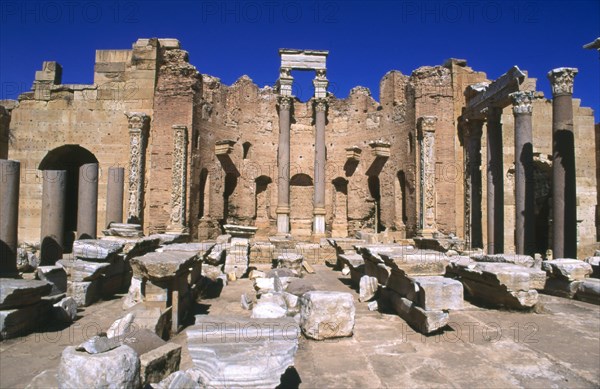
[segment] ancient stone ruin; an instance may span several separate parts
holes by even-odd
[[[453,58],[438,66],[422,66],[408,75],[392,70],[381,78],[378,102],[367,88],[356,86],[345,99],[328,92],[327,50],[280,49],[280,70],[272,85],[260,87],[244,75],[231,86],[194,68],[177,39],[138,39],[129,50],[97,50],[93,85],[62,84],[62,65],[48,60],[35,75],[32,91],[21,94],[18,101],[0,101],[0,338],[16,349],[15,338],[26,339],[58,329],[72,328],[92,317],[110,324],[76,341],[52,346],[62,356],[22,382],[17,374],[2,372],[2,380],[37,387],[150,387],[159,388],[308,386],[321,381],[353,387],[365,386],[351,370],[317,375],[322,363],[305,364],[311,358],[339,368],[330,358],[347,346],[349,366],[362,347],[393,359],[399,353],[384,350],[388,340],[407,345],[405,329],[426,339],[457,332],[457,319],[484,314],[540,318],[572,305],[585,312],[589,304],[600,304],[598,224],[598,160],[593,112],[572,97],[578,69],[566,67],[553,69],[546,74],[553,96],[537,91],[538,81],[516,65],[494,80]],[[314,72],[312,97],[304,102],[294,95],[294,71]],[[394,386],[391,370],[384,362],[367,362],[382,386]],[[575,384],[598,386],[597,366],[577,373]],[[496,385],[543,382],[503,378]],[[544,377],[553,386],[573,372]],[[414,386],[429,386],[437,382],[416,380]],[[479,353],[488,353],[485,342],[476,346]],[[577,364],[566,357],[560,366]]]

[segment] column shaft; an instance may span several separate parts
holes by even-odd
[[[325,138],[326,110],[327,107],[325,99],[318,99],[315,103],[315,149],[314,172],[314,210],[313,233],[316,235],[321,235],[325,233],[325,178],[326,150]]]
[[[19,199],[20,162],[11,160],[0,160],[0,277],[15,276],[17,272],[16,260],[18,241],[18,221]]]
[[[503,173],[502,134],[501,116],[502,110],[499,108],[490,107],[488,112],[487,153],[487,207],[488,241],[488,254],[503,253],[504,214]]]
[[[106,216],[105,225],[108,228],[111,222],[118,223],[122,223],[123,219],[123,204],[124,182],[124,168],[120,167],[110,167],[108,171],[107,188]]]
[[[548,73],[548,77],[552,85],[553,97],[553,120],[552,124],[553,132],[553,252],[554,258],[577,258],[576,186],[576,180],[574,146],[572,95],[574,77],[578,71],[574,68],[557,68]]]
[[[83,164],[79,169],[78,190],[77,227],[77,239],[95,239],[97,231],[97,213],[98,191],[98,163]]]
[[[66,199],[67,170],[43,170],[43,177],[42,207],[41,228],[41,254],[40,265],[53,265],[57,260],[62,258],[64,239],[64,230]]]
[[[277,225],[278,233],[283,234],[289,233],[290,194],[289,182],[290,178],[290,132],[291,110],[292,98],[287,96],[281,96],[279,102],[279,130],[278,157],[278,202],[276,211],[277,215]]]

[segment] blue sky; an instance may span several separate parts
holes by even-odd
[[[596,122],[600,121],[600,60],[598,52],[583,49],[582,45],[600,36],[600,0],[560,1],[461,1],[288,1],[284,0],[230,1],[114,1],[86,0],[26,1],[1,0],[0,5],[0,98],[13,98],[30,89],[34,76],[44,60],[55,60],[63,65],[63,83],[92,83],[93,77],[94,53],[96,49],[127,49],[139,37],[170,37],[179,39],[200,72],[211,74],[230,84],[246,73],[259,85],[273,84],[278,75],[279,59],[277,49],[284,47],[329,50],[328,77],[331,82],[330,89],[336,96],[345,97],[353,86],[360,85],[370,88],[375,98],[379,99],[379,81],[386,72],[393,69],[409,74],[419,66],[441,64],[449,57],[466,59],[473,69],[485,72],[493,80],[516,64],[538,80],[538,89],[551,96],[546,74],[552,68],[566,66],[579,68],[574,95],[595,110]],[[296,74],[297,86],[295,93],[304,101],[312,94],[311,75]]]

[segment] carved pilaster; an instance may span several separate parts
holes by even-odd
[[[435,178],[435,125],[437,121],[437,117],[433,116],[426,116],[418,118],[418,125],[421,147],[421,205],[421,234],[424,236],[432,236],[437,229],[436,222],[436,201]]]
[[[150,118],[147,114],[139,112],[125,112],[128,119],[130,142],[129,178],[128,191],[127,222],[130,223],[142,224],[144,184],[145,164],[145,156],[147,141],[147,136]]]
[[[168,229],[169,232],[176,232],[180,233],[187,232],[186,223],[186,199],[187,177],[187,150],[188,138],[187,127],[182,125],[173,125],[173,142],[172,165],[172,183],[171,202],[170,223]]]
[[[564,67],[562,68],[557,68],[550,71],[547,76],[551,84],[553,96],[568,95],[572,95],[573,91],[574,76],[578,73],[578,68],[570,68]]]
[[[518,92],[514,92],[509,95],[512,101],[513,107],[513,112],[515,115],[522,114],[532,114],[532,102],[534,98],[534,92],[530,91],[520,91]]]

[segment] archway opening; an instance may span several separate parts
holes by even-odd
[[[52,170],[66,170],[66,194],[64,212],[64,222],[63,227],[64,235],[63,250],[66,254],[72,252],[73,241],[76,239],[78,204],[79,170],[82,165],[92,163],[98,163],[97,158],[88,150],[78,145],[63,145],[48,152],[39,164],[38,169],[43,171]]]

